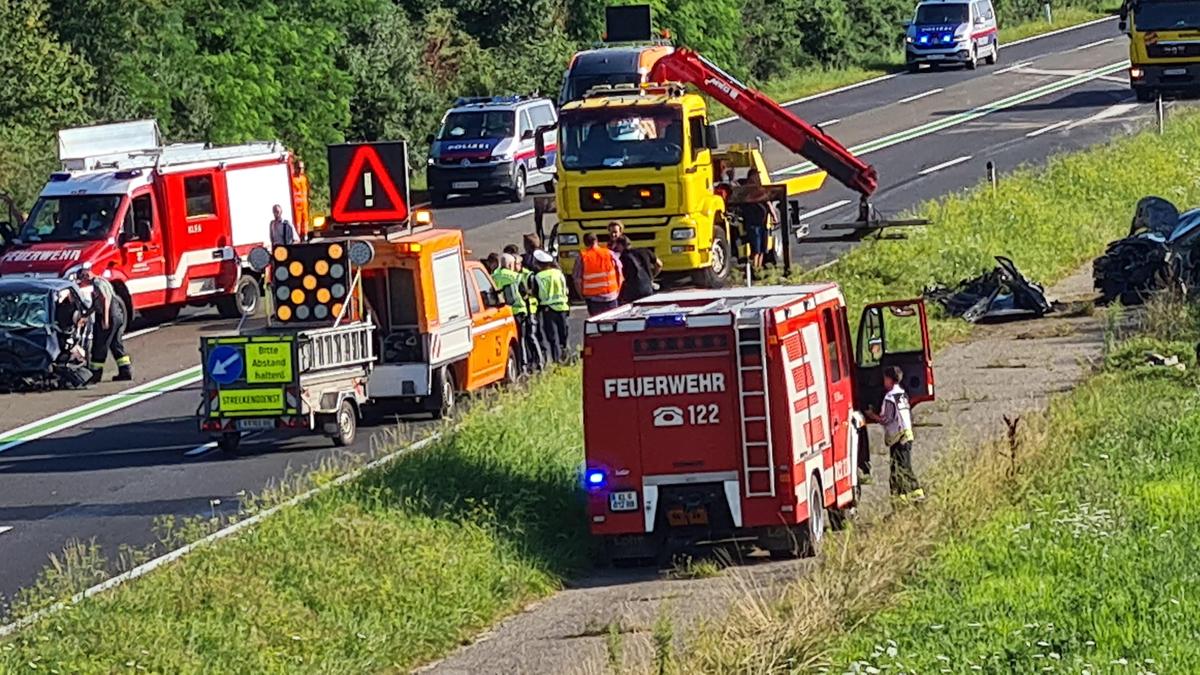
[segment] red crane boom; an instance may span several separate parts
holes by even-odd
[[[877,189],[878,177],[874,167],[860,160],[838,141],[798,117],[766,95],[743,84],[694,51],[678,47],[674,52],[660,58],[653,67],[650,80],[661,83],[677,81],[692,84],[792,151],[802,156],[846,186],[858,192],[865,199]]]

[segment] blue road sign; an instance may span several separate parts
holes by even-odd
[[[245,367],[243,353],[237,348],[226,345],[218,345],[209,352],[207,371],[210,378],[220,385],[231,385],[242,377]]]

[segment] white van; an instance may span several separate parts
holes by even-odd
[[[935,67],[943,64],[962,64],[973,70],[981,60],[990,65],[997,62],[999,54],[998,24],[992,0],[922,0],[918,5],[912,22],[908,24],[906,39],[906,61],[909,72],[918,72],[922,63]]]

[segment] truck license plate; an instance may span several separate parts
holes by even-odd
[[[475,189],[479,187],[479,183],[476,181],[460,181],[458,182],[453,182],[451,186],[453,190],[454,189]]]
[[[241,431],[251,431],[268,430],[276,428],[274,419],[243,419],[238,421],[237,428]]]
[[[636,491],[623,491],[621,492],[615,492],[610,494],[610,510],[614,512],[633,511],[638,509],[638,496]]]
[[[1164,75],[1169,76],[1184,75],[1188,72],[1186,68],[1174,68],[1170,69],[1166,69],[1163,71]]]

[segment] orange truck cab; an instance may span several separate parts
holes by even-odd
[[[870,305],[865,309],[854,349],[845,301],[836,283],[676,292],[655,295],[590,319],[584,330],[585,489],[591,534],[604,540],[613,558],[645,558],[716,542],[792,557],[818,551],[826,525],[840,526],[854,510],[860,494],[856,468],[860,454],[869,452],[863,411],[881,405],[883,367],[900,366],[912,405],[934,399],[934,383],[925,309],[920,299]]]
[[[370,398],[407,401],[438,417],[450,414],[459,392],[467,392],[514,379],[518,371],[516,357],[517,332],[512,313],[481,264],[467,260],[462,230],[418,226],[368,238],[376,255],[362,270],[362,290],[374,324],[378,360],[367,385]]]

